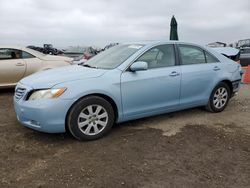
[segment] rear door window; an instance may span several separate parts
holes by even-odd
[[[215,63],[220,61],[215,57],[209,53],[205,51],[206,61],[208,63]]]
[[[25,59],[34,58],[36,57],[27,52],[23,51],[22,52],[22,58]]]
[[[179,45],[179,49],[182,63],[182,65],[199,64],[203,64],[207,62],[206,61],[205,55],[203,50],[197,47],[189,45]]]

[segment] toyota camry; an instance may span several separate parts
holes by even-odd
[[[77,65],[53,69],[34,74],[21,80],[16,86],[14,99],[15,109],[19,122],[25,126],[35,130],[50,133],[60,133],[68,131],[76,138],[80,140],[93,140],[102,137],[109,132],[114,124],[130,120],[201,106],[205,106],[208,111],[216,113],[224,110],[232,96],[239,90],[241,78],[241,70],[240,65],[209,48],[189,43],[171,41],[155,41],[153,42],[138,42],[126,44],[121,44],[99,54],[82,65]]]

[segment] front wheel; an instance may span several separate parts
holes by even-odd
[[[112,106],[109,102],[102,98],[97,96],[91,96],[84,98],[79,101],[73,106],[68,114],[67,121],[68,130],[69,130],[72,135],[76,138],[80,140],[94,140],[102,137],[107,133],[108,133],[113,125],[114,121],[114,112]]]
[[[217,85],[212,92],[208,103],[206,107],[207,110],[211,112],[219,112],[223,111],[226,107],[229,101],[231,94],[230,95],[230,90],[227,84],[226,84],[222,82]]]

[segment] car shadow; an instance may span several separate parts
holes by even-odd
[[[158,115],[153,116],[139,119],[117,124],[114,125],[110,133],[103,137],[103,138],[93,141],[96,142],[101,142],[111,140],[118,140],[128,135],[134,133],[135,135],[137,131],[143,131],[143,129],[133,129],[136,128],[143,128],[145,123],[146,124],[154,124],[154,122],[164,121],[168,121],[168,120],[173,118],[177,118],[184,115],[185,116],[191,116],[195,113],[199,113],[203,114],[209,112],[207,112],[201,108],[194,108],[190,109],[174,112]],[[31,140],[35,140],[41,143],[47,144],[50,143],[56,143],[60,142],[67,143],[71,143],[77,141],[69,132],[64,133],[54,134],[39,132],[28,128],[26,128],[30,130],[24,134],[26,138]],[[89,142],[87,141],[81,141],[84,142]]]

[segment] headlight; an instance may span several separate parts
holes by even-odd
[[[38,90],[33,92],[28,99],[29,100],[45,99],[49,99],[58,97],[63,94],[66,89],[67,88],[60,88],[56,89],[52,89]]]

